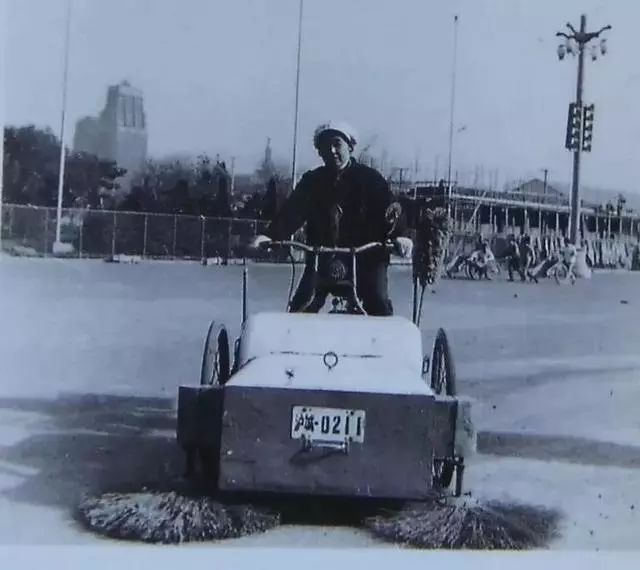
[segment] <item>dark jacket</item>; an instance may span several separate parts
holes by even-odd
[[[390,234],[390,228],[385,216],[387,209],[395,200],[387,182],[379,172],[352,159],[338,179],[324,166],[306,172],[267,229],[266,234],[274,240],[286,239],[306,224],[307,244],[316,245],[354,247],[373,241],[383,241],[406,235],[406,216],[402,214],[395,228]],[[368,259],[388,260],[388,255],[381,250],[375,254],[367,255]]]

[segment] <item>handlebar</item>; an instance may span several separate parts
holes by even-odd
[[[310,253],[345,253],[358,254],[373,249],[381,247],[389,249],[393,247],[391,242],[370,242],[358,247],[338,247],[316,246],[310,246],[301,242],[288,240],[282,241],[273,241],[266,243],[263,247],[267,248],[275,246],[292,247],[303,250]]]

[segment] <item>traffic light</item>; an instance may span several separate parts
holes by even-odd
[[[569,150],[577,150],[580,148],[582,136],[582,108],[575,103],[571,103],[569,106],[565,146]]]
[[[582,146],[582,150],[589,153],[592,149],[593,124],[594,122],[594,104],[583,106],[583,112],[582,123],[583,127]]]

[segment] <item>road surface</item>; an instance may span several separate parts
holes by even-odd
[[[84,532],[73,522],[71,511],[83,491],[125,482],[147,481],[181,466],[174,440],[174,403],[178,384],[197,381],[203,341],[210,318],[225,322],[235,337],[239,327],[241,271],[240,267],[203,267],[195,263],[108,264],[100,261],[4,258],[0,262],[0,544],[116,544]],[[426,294],[422,325],[425,349],[429,350],[437,327],[444,326],[453,340],[461,393],[475,399],[480,452],[466,470],[465,484],[478,496],[531,502],[560,508],[565,514],[561,537],[550,546],[559,549],[636,549],[640,543],[640,318],[640,275],[609,272],[564,288],[547,281],[539,285],[499,282],[442,281],[434,294]],[[366,532],[344,527],[296,525],[225,543],[237,545],[340,547],[379,545]],[[283,308],[290,278],[287,267],[250,266],[250,312]],[[411,316],[409,268],[394,267],[390,283],[397,314]]]

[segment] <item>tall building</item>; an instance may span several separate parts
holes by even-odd
[[[76,124],[73,146],[75,151],[88,152],[96,155],[102,159],[116,161],[118,166],[126,169],[127,173],[122,186],[128,186],[132,178],[142,170],[147,157],[147,126],[142,92],[130,85],[126,80],[119,84],[108,87],[106,103],[98,117],[83,117]]]

